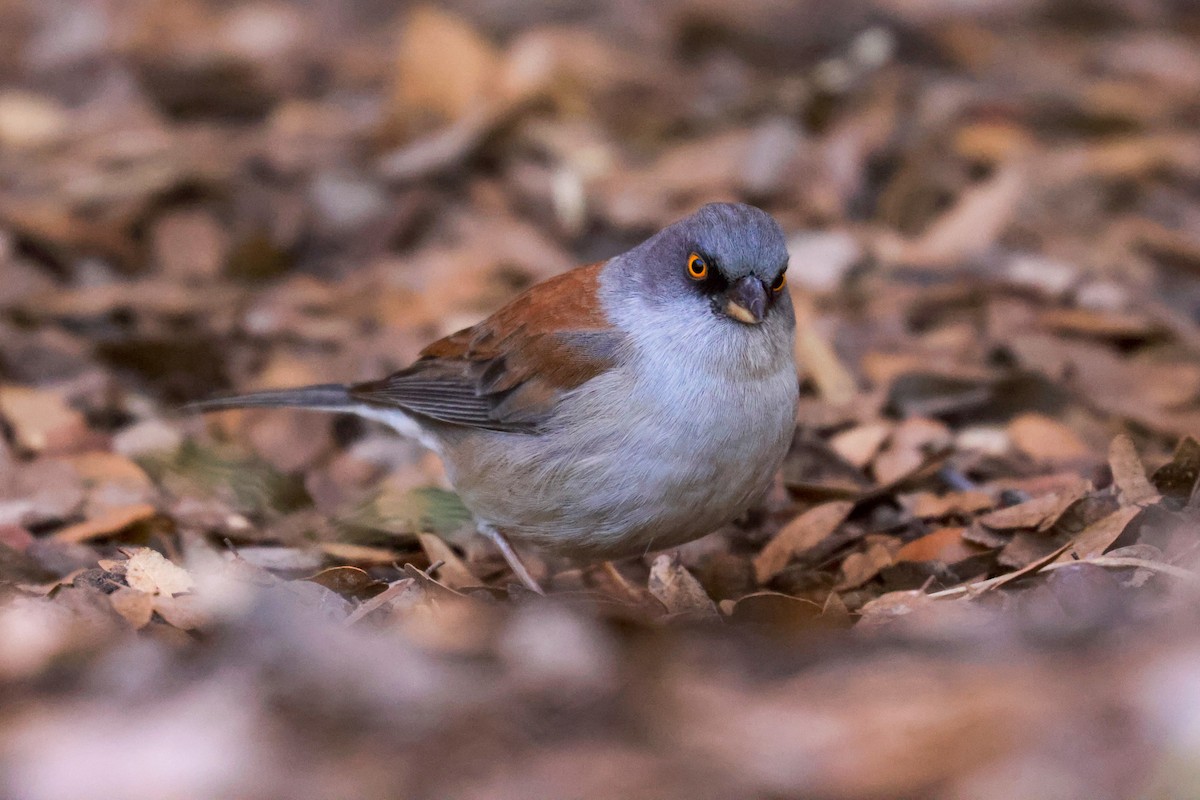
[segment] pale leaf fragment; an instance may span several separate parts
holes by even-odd
[[[150,594],[161,594],[171,596],[189,591],[193,588],[194,582],[187,571],[171,562],[158,552],[149,548],[139,548],[130,557],[126,565],[126,580],[131,588]]]

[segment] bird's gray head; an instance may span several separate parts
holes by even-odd
[[[713,203],[702,207],[695,213],[667,227],[622,258],[622,271],[639,286],[643,301],[656,305],[691,300],[686,306],[701,304],[721,318],[748,325],[759,325],[778,311],[792,321],[791,305],[784,287],[788,256],[783,233],[773,218],[762,210],[745,204]]]

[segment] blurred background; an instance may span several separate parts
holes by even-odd
[[[25,800],[70,796],[173,797],[1119,798],[1200,796],[1200,703],[1195,628],[1200,402],[1200,6],[1187,0],[687,0],[386,2],[382,0],[0,0],[0,794]],[[560,599],[540,604],[510,592],[502,561],[476,539],[435,458],[371,424],[286,410],[184,418],[177,405],[224,391],[379,377],[410,362],[426,342],[478,321],[527,286],[573,266],[613,256],[707,201],[748,201],[771,211],[788,234],[802,396],[796,442],[775,492],[744,520],[664,561],[634,559],[614,572],[538,561]],[[1068,564],[969,601],[957,585],[1034,572],[1064,552],[1086,562],[1106,552],[1129,563]],[[920,591],[951,593],[929,606]]]

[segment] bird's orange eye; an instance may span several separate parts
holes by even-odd
[[[708,276],[708,264],[701,256],[695,253],[691,253],[688,259],[687,268],[689,276],[694,280],[702,280]]]
[[[772,285],[771,290],[777,293],[783,290],[787,282],[785,273],[781,272]]]

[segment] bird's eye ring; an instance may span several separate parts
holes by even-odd
[[[771,290],[777,293],[783,290],[787,283],[785,272],[781,272],[772,285]]]
[[[704,258],[694,252],[689,255],[687,266],[688,275],[694,280],[702,280],[708,276],[708,265]]]

